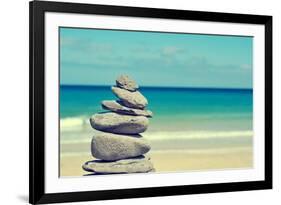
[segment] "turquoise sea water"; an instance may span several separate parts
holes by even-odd
[[[166,88],[144,87],[139,90],[146,96],[149,102],[148,108],[154,113],[154,117],[150,119],[149,132],[180,131],[252,131],[252,124],[253,94],[251,89],[216,89],[194,88]],[[68,130],[73,130],[88,126],[88,119],[93,114],[103,111],[100,104],[102,100],[117,99],[111,91],[110,86],[60,86],[60,113],[61,131]]]
[[[183,148],[197,147],[202,149],[207,148],[218,147],[222,148],[231,147],[251,146],[253,133],[252,128],[253,92],[249,89],[216,89],[194,88],[166,88],[144,87],[139,90],[146,96],[149,102],[148,109],[152,111],[154,115],[150,120],[149,128],[143,135],[153,142],[156,148],[161,148],[161,144],[171,140],[175,146]],[[102,100],[106,100],[117,99],[111,91],[110,86],[60,86],[60,121],[61,143],[74,143],[89,142],[92,136],[92,129],[89,123],[89,119],[92,114],[104,111],[100,104]]]
[[[220,89],[186,88],[160,88],[144,87],[139,90],[147,97],[149,103],[148,108],[153,112],[154,116],[150,120],[149,127],[147,131],[141,135],[150,140],[153,150],[181,149],[194,150],[222,149],[252,147],[253,139],[252,121],[253,99],[253,92],[249,89]],[[81,153],[89,151],[89,144],[93,135],[93,130],[89,123],[89,119],[92,114],[104,111],[100,104],[102,100],[106,100],[117,99],[111,91],[110,86],[60,86],[60,142],[62,146],[62,153]],[[81,143],[85,145],[81,147]]]

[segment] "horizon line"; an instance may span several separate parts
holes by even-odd
[[[253,88],[239,87],[203,87],[197,86],[199,87],[183,86],[155,86],[148,85],[144,86],[141,86],[140,89],[143,88],[163,88],[170,89],[168,88],[175,89],[214,89],[231,90],[253,90]],[[115,85],[101,85],[83,84],[61,84],[58,86],[67,87],[110,87]]]

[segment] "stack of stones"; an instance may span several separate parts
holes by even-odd
[[[152,112],[145,109],[148,103],[147,99],[139,92],[137,83],[132,79],[125,75],[121,75],[116,81],[116,86],[112,86],[112,92],[119,98],[117,101],[111,100],[102,101],[102,107],[108,111],[95,114],[90,118],[90,123],[95,132],[95,133],[92,139],[91,148],[92,155],[96,160],[86,162],[83,166],[83,170],[98,174],[127,173],[142,173],[154,171],[154,169],[149,157],[144,156],[150,149],[150,144],[139,134],[144,132],[148,127],[149,122],[148,118],[152,116]]]

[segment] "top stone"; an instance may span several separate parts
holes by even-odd
[[[133,79],[126,75],[123,75],[119,76],[116,80],[116,85],[121,88],[125,89],[129,91],[135,91],[140,87],[137,84]]]

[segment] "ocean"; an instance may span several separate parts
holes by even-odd
[[[151,154],[158,171],[177,171],[186,170],[251,167],[252,166],[253,136],[253,128],[252,124],[253,110],[253,91],[250,89],[220,89],[198,88],[176,88],[142,87],[140,90],[148,100],[148,109],[153,112],[153,118],[149,119],[149,126],[146,132],[142,133],[143,137],[151,143]],[[101,100],[112,100],[117,99],[111,91],[110,86],[60,86],[60,139],[61,175],[66,176],[82,175],[82,171],[81,166],[86,159],[91,159],[90,147],[91,139],[95,132],[90,126],[89,119],[93,114],[104,111],[101,106]],[[77,170],[68,164],[71,162],[76,163]],[[200,158],[202,161],[195,161]]]
[[[200,88],[173,88],[151,87],[143,87],[139,89],[148,100],[148,109],[152,111],[154,115],[150,120],[149,128],[144,134],[148,140],[157,140],[161,145],[161,141],[170,140],[174,141],[184,139],[205,141],[204,147],[212,147],[216,144],[222,144],[226,146],[233,146],[238,143],[251,145],[253,132],[252,127],[253,99],[253,93],[251,89],[222,89]],[[101,100],[108,100],[117,99],[111,91],[110,86],[60,86],[60,119],[61,143],[79,143],[90,140],[92,134],[92,130],[89,123],[89,119],[92,114],[104,111],[101,106]],[[187,147],[193,146],[188,144]],[[227,139],[227,143],[223,142]]]

